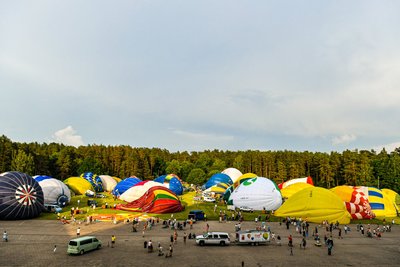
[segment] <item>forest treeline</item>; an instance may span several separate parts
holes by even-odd
[[[89,171],[99,174],[106,174],[122,178],[136,176],[144,180],[153,179],[164,174],[175,173],[185,182],[202,185],[212,175],[229,167],[235,167],[243,173],[251,172],[263,177],[271,178],[278,183],[294,178],[312,176],[315,185],[330,188],[340,184],[375,186],[381,188],[390,188],[400,193],[400,147],[390,154],[383,150],[379,152],[362,150],[324,153],[320,152],[268,151],[249,150],[245,151],[232,151],[210,150],[199,152],[170,152],[166,149],[152,148],[137,148],[123,145],[115,146],[91,145],[76,147],[55,143],[24,143],[14,142],[4,135],[0,139],[0,173],[12,170],[24,172],[33,175],[48,175],[61,180]]]

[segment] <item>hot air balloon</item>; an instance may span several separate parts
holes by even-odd
[[[144,192],[141,197],[130,203],[122,205],[118,205],[117,208],[123,210],[140,212],[157,213],[155,214],[168,213],[173,213],[182,211],[184,208],[176,195],[172,191],[165,187],[158,184],[158,185],[151,187]]]
[[[174,174],[170,174],[168,175],[163,175],[155,179],[154,181],[159,183],[163,184],[177,195],[182,195],[183,193],[183,189],[182,182],[179,177]]]
[[[228,175],[231,179],[233,183],[241,176],[243,175],[238,169],[234,168],[228,168],[224,170],[223,169],[222,173]]]
[[[44,197],[44,204],[55,204],[61,207],[63,207],[67,205],[70,201],[71,197],[70,189],[62,182],[56,179],[52,178],[48,179],[45,179],[41,181],[39,181],[39,185],[40,185],[43,191]]]
[[[76,195],[84,195],[88,190],[90,191],[94,191],[92,184],[88,181],[87,180],[80,177],[71,177],[63,181]]]
[[[290,185],[297,183],[306,183],[312,185],[313,185],[313,182],[311,177],[309,176],[310,177],[298,178],[292,179],[277,185],[281,189],[282,189]]]
[[[334,193],[327,189],[319,187],[308,187],[294,194],[286,201],[282,205],[279,209],[275,211],[274,215],[280,217],[290,217],[301,218],[310,222],[319,223],[325,220],[332,223],[338,222],[342,224],[348,224],[350,221],[350,215],[346,209],[343,201]]]
[[[330,190],[340,197],[345,204],[346,208],[350,214],[353,219],[370,219],[375,217],[374,213],[372,212],[371,207],[369,203],[368,198],[363,192],[352,186],[338,186],[331,189]]]
[[[108,175],[99,175],[100,179],[101,179],[104,191],[110,192],[114,189],[117,184],[117,181],[112,177]]]
[[[233,184],[232,180],[231,179],[228,175],[221,173],[217,173],[210,177],[210,178],[203,186],[204,190],[207,189],[212,186],[222,182],[222,183]]]
[[[103,186],[101,178],[97,175],[92,173],[93,172],[87,172],[82,174],[81,174],[80,178],[81,177],[85,179],[91,183],[96,193],[97,192],[103,192]]]
[[[134,176],[132,177],[130,177],[123,180],[116,185],[112,192],[113,195],[118,196],[122,195],[124,192],[141,181],[140,179]]]
[[[256,177],[245,181],[238,186],[232,193],[228,202],[228,204],[233,205],[238,208],[242,207],[246,207],[250,208],[254,210],[276,210],[281,206],[282,202],[282,197],[279,189],[275,183],[268,178],[260,177]]]
[[[0,219],[12,220],[25,219],[29,219],[37,217],[41,213],[44,208],[44,203],[43,192],[38,182],[37,182],[30,176],[24,173],[12,171],[0,174]]]

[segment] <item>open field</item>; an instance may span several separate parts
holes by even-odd
[[[140,231],[135,233],[131,232],[131,225],[120,223],[115,225],[110,222],[99,222],[88,225],[81,224],[81,235],[95,235],[105,244],[102,249],[79,256],[71,256],[66,253],[68,241],[75,236],[78,225],[64,224],[56,220],[27,220],[25,221],[0,221],[0,231],[8,230],[9,236],[9,242],[0,242],[0,266],[153,266],[241,266],[242,260],[245,266],[389,266],[399,266],[400,246],[400,225],[393,226],[392,232],[384,233],[381,239],[367,238],[356,231],[356,225],[351,225],[351,231],[341,239],[337,239],[337,231],[333,231],[334,241],[333,256],[328,256],[326,247],[314,247],[312,238],[309,236],[306,250],[302,250],[298,247],[302,236],[296,233],[292,225],[288,231],[284,225],[274,222],[268,224],[274,232],[282,237],[282,247],[273,242],[267,245],[254,246],[240,245],[232,245],[224,247],[198,247],[192,239],[188,240],[186,245],[183,244],[183,231],[179,231],[178,243],[174,247],[174,254],[172,258],[157,257],[157,253],[148,253],[143,247],[144,240],[152,239],[155,245],[160,241],[165,250],[169,244],[169,239],[173,231],[169,229],[163,229],[160,224],[145,232],[145,239]],[[231,233],[231,239],[234,238],[234,222],[220,223],[213,221],[209,221],[210,231],[225,231]],[[199,234],[204,231],[206,222],[199,222],[194,225],[194,230],[185,229],[187,233],[192,232]],[[294,255],[290,256],[287,241],[288,234],[292,234],[294,238]],[[116,247],[112,248],[107,246],[113,233],[117,238]],[[256,228],[256,223],[248,221],[242,224],[242,229]],[[319,232],[322,237],[326,230],[319,227]],[[57,251],[53,253],[54,244],[57,245]],[[310,231],[316,226],[311,223]]]

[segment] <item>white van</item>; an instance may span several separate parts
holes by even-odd
[[[83,254],[86,252],[97,249],[100,249],[102,245],[102,242],[95,237],[93,236],[83,236],[85,237],[81,237],[70,240],[68,246],[67,253],[70,254]]]
[[[231,244],[230,243],[230,238],[228,233],[224,232],[209,232],[202,235],[196,236],[196,243],[201,246],[206,245],[219,245],[223,246]]]

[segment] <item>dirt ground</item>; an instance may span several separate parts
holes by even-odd
[[[307,248],[303,250],[299,248],[301,237],[292,226],[288,231],[285,225],[277,223],[267,223],[275,234],[282,236],[282,246],[278,246],[274,241],[267,245],[253,246],[232,244],[224,247],[216,246],[209,246],[201,247],[196,245],[194,240],[188,239],[185,246],[183,242],[183,231],[178,231],[178,242],[174,247],[173,258],[158,257],[156,252],[148,253],[143,246],[144,240],[151,239],[156,247],[159,241],[166,251],[169,245],[169,241],[172,230],[162,228],[160,224],[145,232],[144,239],[141,231],[131,233],[131,225],[120,223],[115,225],[110,222],[99,222],[89,225],[81,224],[81,235],[96,235],[103,243],[103,248],[83,255],[71,256],[66,253],[68,241],[76,236],[77,225],[66,224],[53,220],[28,220],[24,221],[0,221],[0,234],[6,230],[9,234],[9,242],[0,242],[0,266],[153,266],[243,266],[249,266],[400,266],[400,225],[395,225],[390,232],[384,233],[381,239],[363,237],[356,229],[356,225],[351,225],[351,231],[346,235],[342,232],[344,239],[338,239],[338,231],[333,231],[334,247],[332,256],[328,256],[326,247],[316,247],[311,236],[307,239]],[[232,241],[234,238],[234,222],[220,223],[216,221],[210,221],[210,231],[225,231],[230,233]],[[192,231],[188,226],[185,232],[200,234],[205,230],[205,222],[195,223]],[[290,251],[287,245],[287,238],[289,234],[293,234],[294,240],[293,256],[290,255]],[[256,222],[244,222],[241,229],[255,229]],[[112,234],[117,236],[115,248],[108,247]],[[325,233],[325,229],[319,227],[319,232],[322,238]],[[56,244],[57,252],[52,252]],[[310,233],[315,226],[311,224]]]

